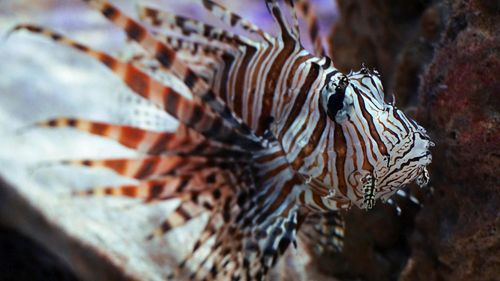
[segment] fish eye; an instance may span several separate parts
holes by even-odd
[[[346,76],[343,76],[338,83],[339,84],[330,85],[328,90],[328,97],[326,105],[326,111],[329,117],[333,121],[335,121],[338,112],[343,109],[344,105],[345,95],[346,89],[349,83],[349,82]],[[331,88],[334,87],[334,89]]]
[[[327,112],[330,118],[330,119],[335,120],[335,117],[339,110],[343,109],[343,103],[345,96],[345,88],[341,88],[337,86],[335,90],[335,93],[328,98],[327,108]]]

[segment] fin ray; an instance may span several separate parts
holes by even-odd
[[[316,55],[321,57],[326,55],[325,51],[323,42],[319,32],[319,24],[316,11],[311,4],[309,0],[297,0],[296,6],[299,13],[304,19],[306,23],[308,30],[310,40]]]
[[[186,85],[197,99],[206,104],[215,112],[226,121],[240,134],[258,143],[260,140],[241,119],[234,115],[224,102],[213,93],[208,84],[191,69],[181,60],[177,56],[175,50],[163,42],[159,40],[150,32],[146,28],[130,17],[126,15],[113,5],[107,1],[101,0],[83,0],[99,11],[109,20],[116,25],[124,30],[128,38],[136,42],[155,58],[166,71],[170,71]]]
[[[244,136],[227,126],[222,118],[212,113],[210,109],[201,104],[196,103],[186,98],[172,88],[164,85],[160,82],[147,75],[146,73],[130,63],[125,63],[104,52],[98,51],[79,43],[75,42],[69,38],[45,28],[29,24],[23,24],[15,27],[13,31],[24,29],[32,32],[41,34],[62,44],[76,49],[100,61],[124,81],[126,85],[130,88],[137,94],[151,101],[159,106],[182,123],[183,123],[206,136],[223,142],[230,143],[236,141],[241,142],[240,145],[248,145],[248,147],[261,148],[260,142],[248,138]]]
[[[196,156],[188,156],[171,155],[167,156],[151,156],[140,158],[134,158],[98,159],[89,159],[71,160],[63,161],[62,164],[78,166],[84,166],[94,168],[106,168],[112,170],[118,174],[127,177],[138,179],[147,179],[172,174],[179,175],[201,170],[210,167],[216,167],[227,168],[238,163],[242,163],[243,159],[220,158]]]

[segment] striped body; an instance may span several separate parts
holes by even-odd
[[[153,202],[176,198],[183,202],[153,233],[150,238],[158,237],[207,211],[211,215],[190,256],[185,257],[173,271],[171,278],[183,276],[188,279],[261,280],[289,245],[295,242],[302,226],[309,224],[320,224],[319,231],[304,232],[304,238],[321,247],[342,248],[343,223],[338,211],[353,206],[370,209],[378,198],[386,200],[402,186],[414,180],[424,186],[428,180],[426,166],[430,161],[429,147],[432,143],[422,128],[391,104],[386,103],[378,73],[367,69],[345,75],[338,71],[322,49],[312,8],[303,0],[295,7],[293,0],[285,0],[292,20],[288,21],[276,0],[264,1],[280,29],[279,36],[272,36],[250,22],[209,0],[199,0],[203,6],[226,24],[237,26],[261,38],[256,40],[190,19],[148,7],[139,7],[139,18],[156,29],[149,29],[121,12],[108,2],[100,0],[85,0],[112,22],[124,29],[128,38],[138,43],[145,51],[129,61],[122,61],[108,54],[93,49],[47,29],[32,25],[20,25],[14,30],[23,29],[42,34],[97,59],[123,80],[126,85],[137,94],[151,101],[181,122],[176,132],[155,132],[133,127],[71,118],[61,118],[38,123],[46,127],[72,127],[97,135],[114,139],[123,145],[141,152],[145,156],[138,159],[118,159],[65,161],[67,164],[109,168],[121,175],[141,180],[138,185],[98,187],[83,191],[78,195],[104,195],[127,196]],[[316,55],[309,52],[301,45],[295,8],[300,11],[308,23]],[[192,95],[185,97],[155,77],[158,72],[171,73],[184,82]],[[190,258],[213,237],[208,256],[202,262],[195,262]]]

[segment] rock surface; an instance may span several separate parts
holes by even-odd
[[[436,190],[434,195],[417,218],[417,228],[411,242],[414,252],[403,274],[402,280],[499,280],[500,274],[500,93],[500,1],[452,1],[447,25],[441,39],[441,46],[436,51],[433,59],[424,74],[420,88],[422,102],[419,115],[427,128],[432,132],[438,144],[434,153],[434,185]],[[426,274],[421,274],[419,268],[430,270]]]
[[[348,214],[348,230],[358,234],[348,236],[347,244],[356,248],[345,252],[348,270],[340,270],[345,264],[334,265],[335,257],[331,261],[334,275],[343,280],[402,280],[406,281],[463,280],[499,280],[500,272],[500,81],[500,1],[404,1],[376,0],[372,1],[338,1],[341,17],[339,24],[334,27],[330,41],[334,51],[333,56],[337,66],[345,70],[356,69],[364,62],[367,66],[378,68],[384,77],[387,93],[395,93],[398,107],[415,113],[416,120],[426,128],[437,145],[433,150],[433,162],[431,170],[433,193],[426,194],[422,210],[416,214],[414,223],[412,214],[403,219],[386,215],[367,232],[362,231],[368,222],[384,211],[378,210],[371,214]],[[392,260],[382,253],[399,253]]]
[[[72,272],[68,270],[68,267],[59,259],[46,249],[35,243],[30,239],[25,236],[19,235],[19,232],[7,227],[0,226],[0,273],[1,279],[5,281],[26,280],[41,281],[48,280],[74,281],[78,280]]]

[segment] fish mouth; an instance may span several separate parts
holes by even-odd
[[[430,137],[427,134],[423,128],[420,128],[422,129],[415,133],[419,137],[416,139],[420,144],[416,146],[422,151],[419,157],[420,159],[419,161],[423,168],[431,163],[432,159],[432,154],[431,156],[430,148],[435,146],[435,143],[431,141]]]
[[[427,187],[429,183],[430,179],[429,173],[426,166],[420,166],[419,169],[418,174],[415,180],[416,184],[421,188]]]
[[[415,181],[418,186],[422,188],[428,186],[430,179],[429,173],[427,167],[432,161],[432,156],[430,148],[435,146],[434,142],[432,142],[430,138],[426,133],[422,127],[422,131],[417,132],[419,137],[421,145],[420,146],[422,150],[418,160],[419,164],[417,174]]]
[[[426,150],[422,155],[422,157],[421,155],[423,161],[422,166],[424,168],[432,162],[432,155],[430,151],[431,150]]]
[[[422,188],[427,186],[430,180],[429,171],[428,173],[427,167],[432,161],[432,156],[431,152],[429,148],[434,146],[434,143],[428,139],[426,141],[425,148],[426,148],[423,152],[420,157],[421,157],[420,163],[415,181],[418,186]]]

